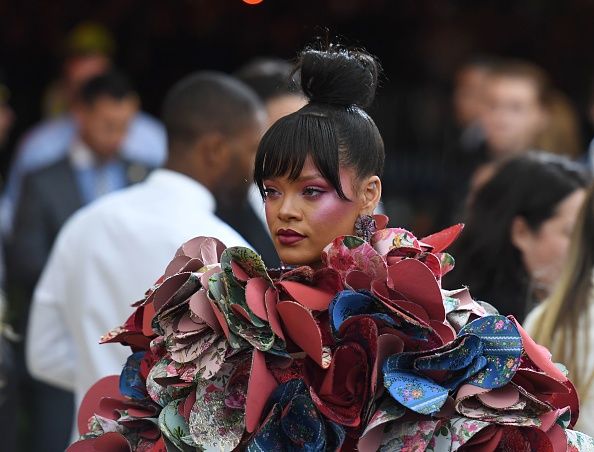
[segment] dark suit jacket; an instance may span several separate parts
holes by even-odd
[[[54,241],[61,227],[72,214],[84,205],[75,174],[67,156],[51,165],[29,174],[24,180],[22,193],[17,207],[12,239],[8,243],[6,266],[8,287],[20,305],[17,313],[13,312],[13,316],[20,317],[16,322],[22,326],[26,323],[28,306],[33,290],[48,258]],[[127,167],[128,185],[141,179],[147,172],[147,168],[125,162]]]
[[[248,241],[261,256],[268,268],[280,267],[280,260],[274,246],[267,229],[252,208],[249,202],[245,201],[240,204],[229,206],[219,205],[216,214],[233,228]]]

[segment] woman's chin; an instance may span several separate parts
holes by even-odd
[[[279,247],[277,250],[281,262],[285,265],[295,266],[304,265],[311,265],[320,262],[322,250],[312,250],[305,247]]]

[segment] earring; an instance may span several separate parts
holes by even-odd
[[[365,240],[365,241],[369,241],[374,232],[377,230],[376,224],[374,218],[370,215],[359,215],[355,223],[355,232],[357,236]]]

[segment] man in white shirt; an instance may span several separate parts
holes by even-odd
[[[32,375],[45,382],[74,391],[77,408],[87,389],[102,376],[119,374],[129,353],[128,349],[115,344],[98,345],[100,336],[115,326],[121,325],[133,311],[129,304],[139,299],[161,274],[181,243],[199,235],[217,237],[228,246],[247,245],[241,236],[215,216],[215,195],[237,191],[238,187],[249,184],[255,153],[265,126],[265,112],[254,92],[234,78],[216,72],[202,72],[185,78],[173,87],[165,101],[162,117],[167,131],[169,157],[164,169],[156,170],[143,183],[106,197],[78,212],[66,224],[60,233],[35,291],[27,338],[27,364]]]

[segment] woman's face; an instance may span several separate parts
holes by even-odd
[[[585,197],[585,190],[578,189],[561,201],[558,205],[553,216],[541,224],[537,231],[527,230],[521,240],[516,240],[516,246],[520,249],[524,264],[537,289],[543,289],[545,293],[549,292],[557,281],[565,262],[570,242],[571,235],[581,206]]]
[[[357,187],[363,183],[358,183],[353,170],[348,168],[341,168],[339,173],[343,192],[350,201],[341,199],[334,188],[319,172],[310,157],[308,157],[298,178],[293,181],[286,176],[263,180],[266,195],[265,206],[267,222],[276,249],[282,262],[289,265],[307,265],[319,262],[323,248],[336,237],[342,235],[352,235],[354,231],[354,224],[360,213],[371,214],[373,209],[369,212],[364,211],[368,204],[365,197]]]

